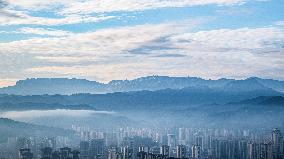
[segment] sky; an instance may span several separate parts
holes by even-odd
[[[254,76],[284,80],[284,0],[278,0],[51,0],[47,1],[39,0],[0,0],[0,87],[14,85],[17,80],[29,78],[82,78],[104,82],[117,79],[132,79],[143,76],[157,75],[201,77],[207,79],[230,78],[241,79]]]

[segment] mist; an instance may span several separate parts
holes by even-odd
[[[115,112],[107,111],[103,111],[85,110],[75,110],[61,109],[58,109],[54,110],[36,110],[18,111],[10,111],[0,112],[0,117],[13,119],[16,120],[34,119],[38,118],[51,117],[88,117],[99,114],[115,114]]]

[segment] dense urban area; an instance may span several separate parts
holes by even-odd
[[[82,127],[73,125],[72,128],[76,133],[76,138],[70,138],[65,136],[47,137],[34,137],[30,136],[9,138],[6,143],[1,144],[0,159],[160,159],[177,158],[200,159],[283,159],[283,144],[284,144],[280,129],[267,130],[263,129],[257,130],[235,129],[215,129],[179,128],[163,129],[135,128],[122,128],[108,132],[93,130],[87,127]]]

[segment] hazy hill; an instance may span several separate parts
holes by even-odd
[[[54,128],[25,123],[24,122],[20,122],[5,118],[0,118],[0,143],[7,140],[8,137],[31,136],[52,136],[50,137],[57,136],[64,136],[73,135],[74,132],[69,130],[66,130],[58,128]]]
[[[50,104],[48,103],[42,103],[24,102],[20,103],[12,102],[14,103],[10,102],[12,103],[0,103],[0,109],[1,111],[14,110],[51,110],[60,109],[77,110],[94,110],[94,108],[85,104],[73,105],[66,105],[55,103]]]
[[[179,77],[157,76],[146,76],[148,77],[143,77],[132,80],[117,80],[111,81],[107,84],[101,83],[94,81],[90,81],[83,79],[52,78],[47,78],[29,79],[18,81],[15,86],[0,88],[0,94],[32,95],[36,95],[51,94],[49,95],[58,94],[69,95],[73,94],[82,93],[101,94],[105,93],[120,92],[136,91],[147,90],[152,91],[166,89],[168,88],[173,89],[180,89],[188,87],[206,86],[210,88],[222,88],[231,82],[243,82],[248,84],[245,87],[252,84],[252,83],[248,81],[255,81],[263,86],[280,92],[284,92],[284,81],[280,81],[269,79],[263,79],[254,77],[244,80],[224,79],[224,78],[217,80],[207,80],[195,77]]]
[[[251,99],[244,100],[239,102],[232,103],[230,104],[239,105],[263,105],[278,106],[282,106],[284,109],[284,97],[282,96],[262,96],[258,97]]]
[[[189,107],[171,112],[167,117],[173,120],[178,120],[179,123],[185,121],[184,125],[188,123],[191,125],[197,126],[197,127],[205,125],[215,127],[233,127],[231,128],[241,127],[248,128],[246,127],[260,128],[264,128],[280,127],[284,126],[283,120],[284,120],[284,96],[262,96],[254,98],[243,100],[238,102],[234,102],[223,104],[207,104]]]
[[[238,80],[232,81],[226,84],[223,88],[224,91],[229,92],[255,92],[259,91],[268,92],[273,91],[273,89],[267,86],[265,86],[258,80],[254,78],[249,78],[245,80]]]

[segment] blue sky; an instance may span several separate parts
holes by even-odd
[[[229,78],[245,78],[254,76],[284,80],[284,1],[280,0],[67,0],[52,0],[48,1],[30,0],[0,0],[0,87],[14,84],[16,80],[34,77],[52,77],[83,78],[105,82],[115,79],[131,79],[142,76],[153,75],[186,76],[196,76],[208,79]]]

